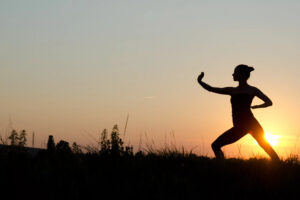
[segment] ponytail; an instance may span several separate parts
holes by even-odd
[[[253,67],[248,66],[249,73],[250,72],[251,72],[255,70]]]

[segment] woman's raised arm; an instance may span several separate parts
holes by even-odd
[[[220,94],[231,95],[233,90],[233,87],[227,87],[221,88],[213,87],[209,85],[208,84],[203,82],[202,80],[204,76],[204,72],[203,72],[198,76],[198,80],[197,78],[199,84],[205,89],[210,92],[212,92]]]

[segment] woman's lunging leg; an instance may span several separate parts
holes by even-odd
[[[224,159],[224,154],[221,149],[224,146],[235,142],[248,133],[241,128],[234,127],[230,129],[217,138],[211,145],[215,155],[217,159]]]

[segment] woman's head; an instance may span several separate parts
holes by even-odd
[[[241,81],[248,80],[250,76],[250,72],[254,70],[254,68],[253,67],[249,67],[248,65],[241,64],[237,66],[236,67],[234,71],[234,74],[233,75],[234,81]]]

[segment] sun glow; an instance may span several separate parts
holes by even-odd
[[[276,146],[278,144],[280,136],[278,135],[274,135],[270,133],[265,133],[265,136],[264,134],[265,139],[269,142],[271,146]]]

